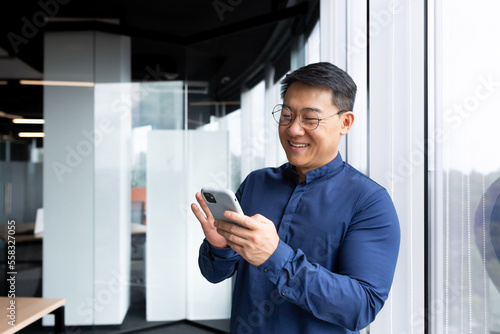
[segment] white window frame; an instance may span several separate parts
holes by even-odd
[[[355,110],[357,121],[348,137],[346,146],[339,149],[346,160],[384,186],[392,196],[399,216],[401,228],[401,245],[398,263],[390,296],[382,310],[369,328],[370,333],[378,334],[425,333],[425,304],[425,214],[424,152],[422,148],[424,141],[424,80],[425,60],[423,52],[425,40],[424,36],[425,10],[424,1],[408,1],[404,3],[397,0],[373,1],[338,1],[320,0],[321,41],[321,61],[329,61],[349,72],[359,87]],[[367,24],[367,11],[371,15]]]

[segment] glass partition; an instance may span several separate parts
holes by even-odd
[[[497,144],[500,140],[500,132],[496,129],[500,118],[498,107],[500,101],[498,61],[500,54],[500,46],[494,42],[500,31],[500,24],[495,14],[500,8],[498,3],[489,1],[476,1],[472,7],[468,1],[438,1],[436,8],[436,104],[432,144],[429,148],[431,156],[435,158],[434,189],[435,244],[434,263],[432,318],[435,333],[496,333],[500,332],[500,228],[499,210],[500,206],[500,157]]]
[[[207,93],[199,88],[200,83],[195,83],[193,87],[180,81],[164,82],[134,84],[132,95],[132,128],[131,147],[132,157],[131,184],[132,256],[130,288],[131,294],[131,307],[144,313],[144,322],[166,322],[186,319],[196,321],[204,321],[212,319],[228,319],[230,311],[231,281],[216,285],[208,283],[200,274],[197,263],[198,249],[203,239],[202,231],[189,207],[194,200],[194,194],[207,184],[214,184],[219,187],[229,187],[240,184],[240,152],[239,111],[225,115],[224,106],[216,106],[220,112],[218,116],[210,116],[210,108],[195,103]],[[194,96],[191,107],[184,103]],[[189,108],[193,108],[194,112],[188,113]]]
[[[222,128],[209,131],[199,125],[189,127],[187,108],[189,85],[182,81],[96,84],[93,88],[47,88],[47,95],[59,109],[47,112],[49,140],[46,178],[51,186],[45,188],[45,205],[51,221],[55,222],[58,214],[57,224],[51,224],[44,239],[44,250],[48,257],[44,259],[44,290],[48,297],[58,294],[58,287],[63,288],[68,299],[67,325],[72,329],[105,325],[119,325],[126,330],[124,320],[126,313],[133,313],[141,319],[135,326],[152,322],[166,324],[177,321],[204,321],[228,319],[230,314],[231,280],[215,285],[205,280],[198,269],[198,250],[204,237],[199,224],[190,209],[195,193],[208,184],[229,188],[234,177],[230,161],[239,166],[238,144],[231,147],[234,157],[230,157],[229,132]],[[62,252],[55,247],[63,242],[65,249],[74,249],[63,241],[76,226],[84,227],[86,234],[77,236],[82,244],[80,251]],[[72,122],[61,106],[71,101],[80,96],[83,122]],[[62,130],[70,140],[62,153],[56,143]],[[55,285],[56,266],[63,267],[68,278]],[[85,200],[85,206],[75,202],[73,197],[63,195],[69,191],[79,193]],[[238,121],[237,112],[222,120],[230,128]],[[75,265],[88,273],[75,280]],[[68,220],[80,215],[80,211],[86,212],[86,216],[68,225]],[[70,206],[62,208],[53,199],[64,199]],[[208,117],[203,123],[208,128],[215,119]],[[69,163],[72,170],[61,168],[61,163]],[[80,263],[70,259],[85,259],[85,267]],[[71,284],[77,284],[81,289],[71,289]],[[69,129],[59,127],[65,123]],[[64,235],[58,232],[63,227]]]

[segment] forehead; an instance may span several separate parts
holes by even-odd
[[[293,82],[288,88],[285,94],[283,99],[284,103],[288,105],[293,108],[308,108],[321,107],[325,108],[333,105],[333,93],[330,88],[322,87],[310,86],[297,82]]]

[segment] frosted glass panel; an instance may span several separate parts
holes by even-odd
[[[43,199],[44,213],[43,268],[43,298],[66,298],[66,325],[91,325],[93,321],[93,305],[92,301],[94,281],[93,273],[94,261],[93,251],[94,235],[94,217],[93,213],[94,195],[93,181],[94,167],[94,148],[92,144],[90,152],[80,149],[83,154],[78,155],[78,146],[89,149],[83,131],[93,131],[93,113],[88,111],[93,109],[93,90],[89,88],[55,87],[45,87],[44,94],[45,123],[44,128],[46,135],[44,139],[44,180]],[[77,313],[77,307],[81,307],[81,312]],[[66,112],[72,107],[72,113]],[[47,324],[51,323],[46,319]]]
[[[198,253],[203,237],[199,224],[190,211],[189,205],[194,201],[194,194],[207,184],[225,187],[229,178],[229,157],[228,134],[224,132],[179,131],[175,130],[157,130],[148,133],[147,156],[147,189],[148,207],[146,261],[147,302],[146,315],[147,321],[157,321],[178,320],[188,318],[192,320],[201,319],[228,318],[231,292],[230,280],[214,285],[207,282],[201,275],[197,263]]]
[[[137,89],[137,85],[129,84],[96,84],[94,92],[94,131],[88,134],[89,140],[93,141],[95,147],[94,154],[95,159],[94,164],[94,246],[95,250],[94,263],[94,282],[95,308],[100,311],[94,313],[94,324],[121,324],[128,310],[129,302],[129,290],[131,239],[130,208],[130,154],[131,118],[130,98],[132,91]],[[116,103],[119,99],[122,105],[118,108]],[[123,107],[128,104],[128,108]]]
[[[186,182],[184,168],[184,131],[157,130],[148,133],[147,178],[147,197],[148,201],[147,222],[146,267],[146,319],[150,321],[171,320],[180,320],[185,318],[186,302],[186,225],[181,205],[186,197]]]
[[[229,186],[231,177],[229,165],[229,133],[224,131],[214,132],[190,131],[188,136],[189,144],[189,157],[188,161],[189,179],[187,199],[182,206],[187,212],[187,297],[188,303],[187,318],[191,320],[214,319],[226,319],[230,317],[232,285],[230,279],[217,284],[209,283],[201,274],[198,265],[198,251],[204,236],[199,222],[191,212],[189,206],[194,200],[194,194],[205,186],[219,187],[223,188]]]

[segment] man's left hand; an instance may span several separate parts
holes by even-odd
[[[257,214],[251,217],[229,211],[226,211],[224,215],[227,220],[234,221],[242,226],[239,226],[229,222],[221,221],[216,221],[215,224],[218,233],[226,239],[228,245],[245,259],[246,261],[255,266],[259,266],[268,260],[277,248],[280,240],[273,222],[261,215]]]

